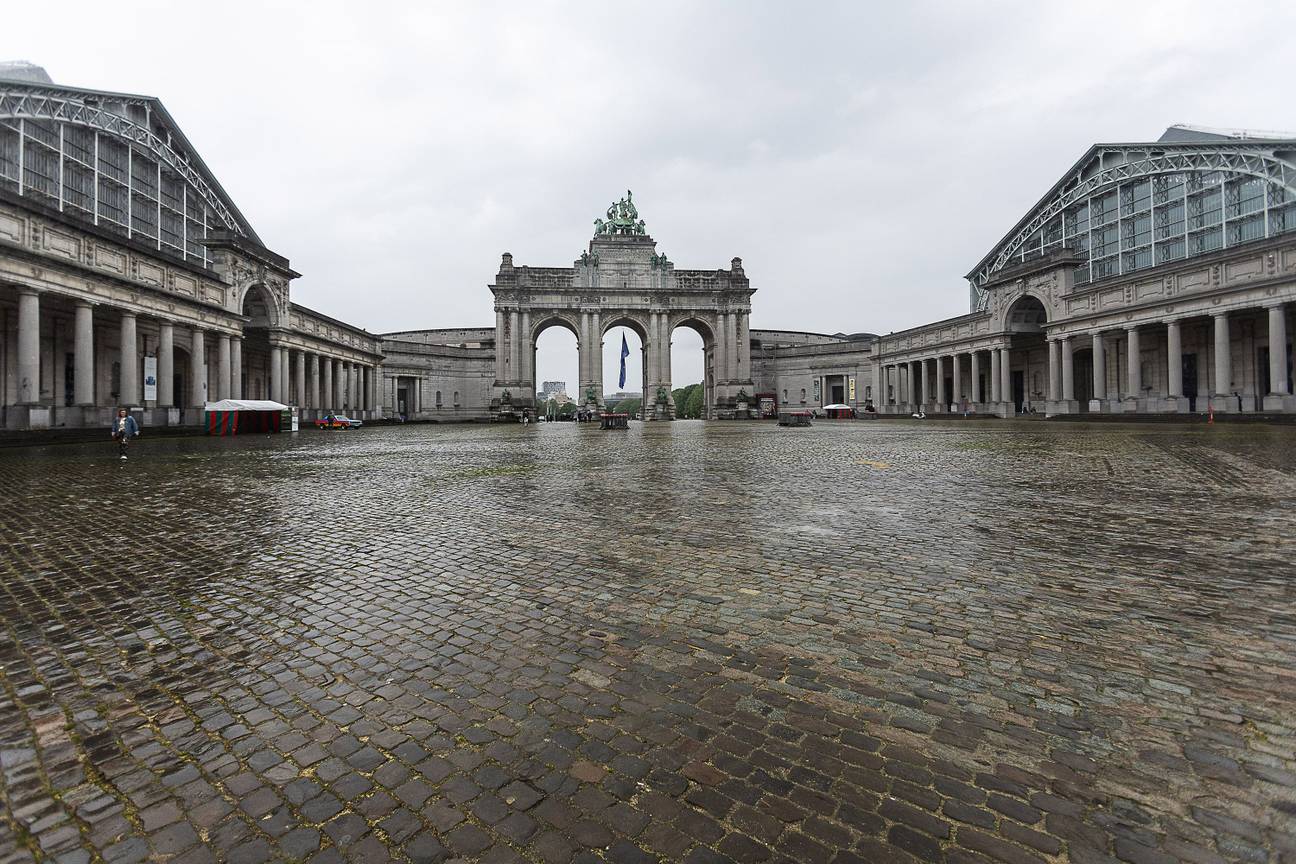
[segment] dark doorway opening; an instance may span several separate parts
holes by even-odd
[[[409,391],[408,387],[399,387],[397,391],[397,405],[396,409],[399,416],[407,419],[409,415],[408,406]]]
[[[1012,399],[1015,407],[1015,413],[1021,414],[1022,412],[1025,400],[1025,382],[1024,371],[1018,370],[1013,370],[1011,374]]]
[[[845,388],[843,384],[835,383],[830,386],[831,394],[830,404],[843,404],[845,401]]]
[[[1197,354],[1183,354],[1181,367],[1184,395],[1188,398],[1189,412],[1195,412],[1197,408],[1197,396],[1199,387],[1197,365]]]
[[[1093,396],[1093,358],[1091,349],[1084,349],[1073,352],[1073,378],[1074,394],[1078,404],[1079,413],[1087,413],[1089,409],[1089,403]]]

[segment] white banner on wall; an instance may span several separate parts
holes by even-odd
[[[157,397],[157,358],[154,356],[145,356],[144,361],[144,401],[156,401]]]

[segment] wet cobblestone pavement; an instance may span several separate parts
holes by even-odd
[[[123,464],[110,443],[0,452],[0,862],[266,861],[797,862],[1296,862],[1296,429],[984,423],[967,426],[891,422],[788,428],[679,422],[609,434],[581,426],[384,428],[245,440],[141,440]]]

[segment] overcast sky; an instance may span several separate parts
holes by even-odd
[[[431,3],[109,3],[66,1],[6,7],[0,57],[43,64],[57,83],[158,95],[266,244],[304,274],[292,287],[295,301],[374,331],[493,324],[490,284],[505,250],[520,264],[567,267],[590,240],[592,220],[629,187],[659,249],[681,268],[719,268],[740,255],[754,287],[752,327],[887,332],[967,312],[966,273],[1093,142],[1154,140],[1170,123],[1296,131],[1291,55],[1280,46],[1296,29],[1296,4],[1253,2],[1241,7],[1202,2],[770,3],[759,2]],[[552,330],[543,337],[538,378],[575,379],[574,339]],[[674,384],[700,378],[699,340],[678,335]],[[607,336],[608,386],[615,386],[619,333]]]

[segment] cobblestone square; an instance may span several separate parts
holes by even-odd
[[[833,862],[1296,862],[1296,427],[900,422],[780,427],[679,421],[604,433],[584,425],[412,427],[230,439],[139,439],[126,463],[104,444],[0,450],[0,861],[132,861]]]

